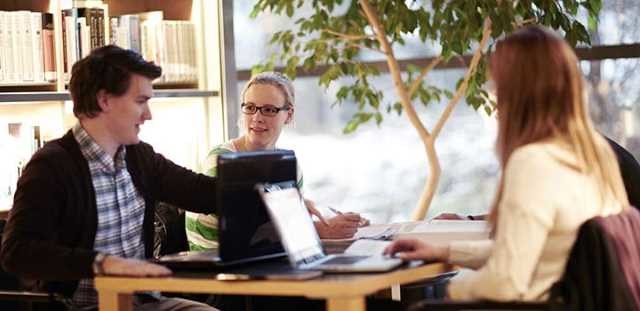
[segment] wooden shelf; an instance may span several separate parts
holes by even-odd
[[[70,94],[67,92],[0,92],[0,104],[8,104],[20,102],[34,102],[57,101],[62,101],[71,100]],[[163,89],[159,90],[154,90],[154,98],[169,98],[192,97],[214,97],[219,95],[218,91],[209,90],[187,89]]]

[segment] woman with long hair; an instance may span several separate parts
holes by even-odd
[[[596,132],[589,117],[584,91],[584,84],[575,54],[565,41],[547,30],[537,26],[529,26],[513,33],[497,43],[495,52],[490,56],[489,71],[496,88],[498,131],[496,149],[502,172],[496,196],[489,217],[489,223],[492,228],[492,239],[484,241],[461,241],[439,246],[413,240],[396,240],[385,252],[406,259],[421,259],[445,261],[474,269],[453,280],[448,287],[448,296],[455,299],[488,299],[502,301],[520,300],[531,301],[546,299],[551,287],[562,275],[580,225],[592,217],[619,213],[629,204],[614,153],[604,138]]]

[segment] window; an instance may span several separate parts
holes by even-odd
[[[296,150],[304,174],[305,194],[321,206],[331,205],[339,209],[360,212],[375,222],[403,221],[409,218],[425,183],[428,171],[426,155],[417,134],[404,115],[386,114],[383,122],[379,128],[374,123],[363,126],[352,134],[342,134],[342,129],[355,110],[355,105],[348,103],[332,108],[339,85],[333,85],[328,91],[318,86],[317,77],[297,77],[294,82],[297,96],[295,125],[284,130],[277,146]],[[427,217],[431,217],[443,212],[470,214],[486,213],[493,199],[499,170],[494,151],[496,128],[495,119],[460,102],[439,137],[436,146],[442,168],[442,174],[437,192]],[[640,153],[640,129],[636,122],[640,117],[636,107],[640,98],[638,70],[640,59],[622,59],[586,62],[582,61],[581,66],[590,85],[593,116],[600,130],[628,147],[637,157]],[[239,70],[246,70],[275,51],[267,45],[270,33],[292,24],[294,19],[261,15],[255,21],[248,17],[253,5],[248,3],[235,2],[234,10],[236,63]],[[634,0],[621,1],[605,0],[598,32],[602,43],[611,44],[640,42],[640,26],[637,18],[640,14],[640,3]],[[434,71],[429,78],[451,89],[462,73],[461,68]],[[441,104],[418,109],[421,117],[430,129],[445,105]],[[389,75],[382,75],[374,84],[391,94],[386,99],[392,99],[395,94]],[[401,55],[408,58],[424,57],[430,54],[426,49],[408,48]],[[245,81],[238,81],[238,89],[242,91]],[[255,31],[240,31],[248,28]]]

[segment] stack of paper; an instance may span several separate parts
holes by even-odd
[[[489,229],[486,221],[446,220],[430,220],[426,221],[418,221],[387,224],[376,224],[360,228],[352,238],[342,239],[322,240],[326,253],[342,253],[352,243],[357,240],[394,240],[402,238],[416,238],[434,244],[445,244],[452,241],[469,240],[483,240],[489,238]]]
[[[393,235],[393,239],[406,238],[416,238],[430,243],[439,244],[444,244],[452,241],[467,240],[479,240],[488,239],[490,231],[486,221],[447,220],[429,220],[431,221],[411,222],[395,224],[397,229]]]

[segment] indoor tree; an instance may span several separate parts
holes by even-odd
[[[336,95],[339,103],[353,101],[358,109],[344,128],[345,133],[354,132],[360,124],[372,121],[381,124],[384,113],[404,113],[422,141],[429,165],[429,175],[412,217],[416,220],[424,219],[436,190],[441,172],[435,142],[457,103],[464,97],[467,103],[477,109],[484,109],[489,115],[494,109],[494,104],[488,94],[482,87],[486,79],[487,51],[495,40],[525,24],[541,24],[560,31],[570,44],[589,43],[589,35],[584,25],[576,19],[582,13],[594,22],[601,7],[601,0],[513,0],[424,0],[355,0],[351,1],[335,0],[257,0],[252,13],[253,18],[264,11],[297,18],[292,29],[284,29],[273,34],[270,43],[279,47],[279,51],[263,63],[254,66],[254,72],[272,70],[277,62],[282,64],[284,73],[295,79],[296,69],[313,70],[322,65],[323,71],[318,82],[327,89],[334,80],[349,77],[354,83],[340,87]],[[427,84],[425,78],[434,67],[457,58],[466,59],[467,69],[453,91]],[[402,67],[393,50],[403,45],[409,36],[417,37],[426,48],[436,48],[441,52],[424,65],[408,64]],[[395,100],[385,101],[385,94],[370,83],[372,78],[382,73],[378,68],[359,59],[359,52],[364,49],[377,52],[384,56],[395,90]],[[427,105],[447,100],[445,109],[430,129],[421,120],[413,104]]]

